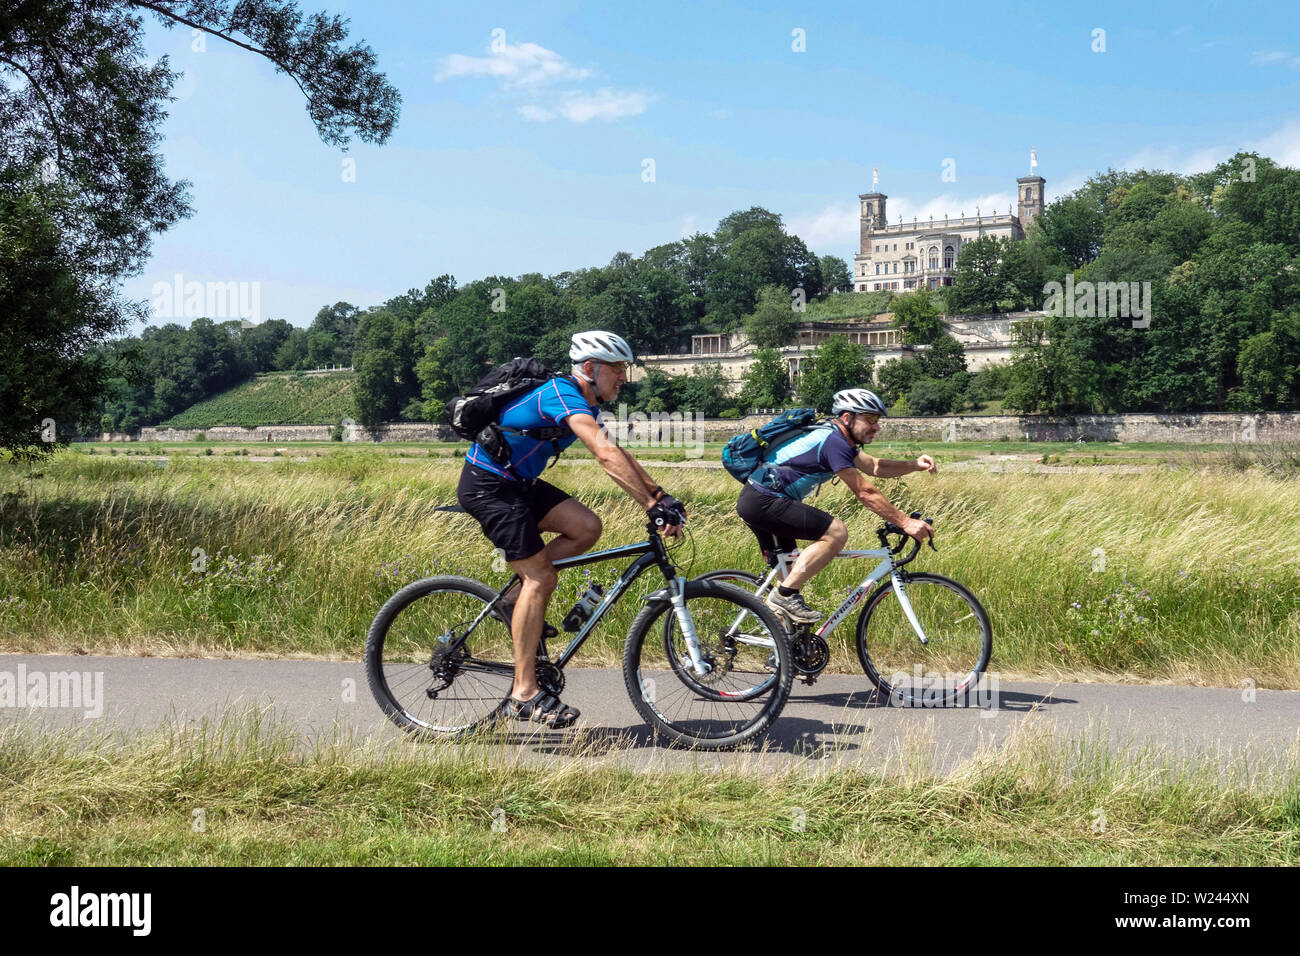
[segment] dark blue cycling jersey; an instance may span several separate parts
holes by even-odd
[[[820,426],[778,447],[750,478],[749,483],[765,493],[801,500],[815,488],[844,468],[854,468],[858,450],[835,425],[828,424]]]
[[[600,424],[602,420],[598,409],[587,402],[574,380],[569,377],[557,377],[519,398],[502,411],[499,421],[504,429],[525,429],[551,427],[562,424],[572,413],[590,414]],[[554,442],[537,440],[507,431],[505,436],[511,450],[511,474],[501,467],[475,442],[466,454],[466,462],[510,480],[536,478],[546,468],[549,457],[557,450],[564,450],[578,438],[571,431]]]

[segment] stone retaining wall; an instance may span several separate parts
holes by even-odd
[[[1192,444],[1246,442],[1265,443],[1300,442],[1300,412],[1277,412],[1271,413],[1237,414],[1218,413],[1083,415],[1070,418],[1051,418],[1043,416],[955,416],[943,418],[900,417],[887,419],[881,437],[931,441],[994,441],[998,440],[1077,441],[1167,442]],[[774,416],[761,414],[733,421],[709,420],[704,423],[706,440],[717,441],[764,423]]]
[[[1300,412],[1245,414],[1210,413],[1093,415],[1062,418],[1035,416],[904,417],[887,419],[882,438],[934,441],[995,441],[999,440],[1163,442],[1186,443],[1300,443]],[[333,427],[329,425],[281,425],[251,428],[219,427],[204,429],[142,429],[137,441],[192,441],[201,430],[211,441],[286,442],[298,440],[329,441]],[[633,429],[641,440],[657,435],[670,442],[681,436],[707,441],[723,441],[740,432],[760,426],[774,416],[766,414],[733,420],[679,418],[640,416]],[[455,441],[456,437],[445,424],[393,423],[371,430],[359,425],[345,426],[345,442]],[[114,434],[100,440],[121,440],[124,436]],[[605,419],[613,425],[616,416],[607,414]]]

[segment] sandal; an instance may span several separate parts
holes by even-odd
[[[580,711],[562,702],[558,697],[540,689],[536,696],[526,701],[521,701],[508,696],[503,703],[506,714],[520,721],[532,721],[545,724],[551,729],[563,729],[574,723],[580,715]]]

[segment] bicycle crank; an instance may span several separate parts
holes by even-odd
[[[812,685],[828,664],[830,659],[829,647],[824,639],[803,629],[792,642],[792,662],[802,681],[807,685]]]

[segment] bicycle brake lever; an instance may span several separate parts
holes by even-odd
[[[933,537],[927,539],[927,543],[931,549],[937,553],[937,549],[933,542]]]

